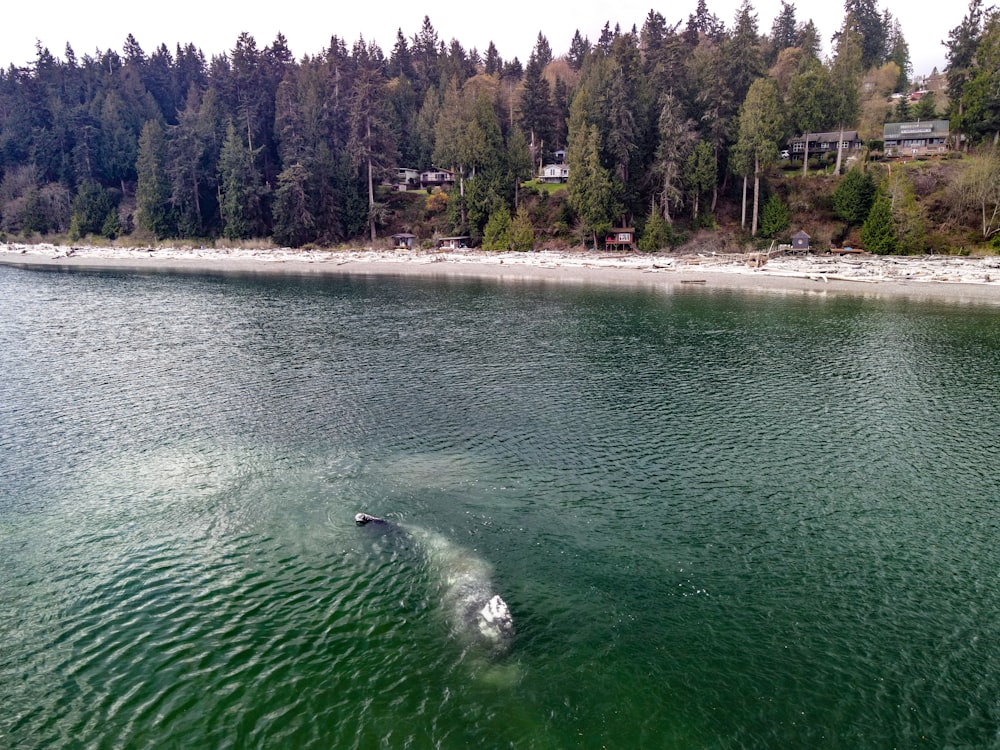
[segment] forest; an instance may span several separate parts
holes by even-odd
[[[871,0],[845,0],[843,24],[831,36],[831,53],[823,59],[821,31],[786,1],[766,32],[748,0],[728,26],[701,1],[686,20],[670,23],[655,9],[628,31],[608,22],[595,42],[575,31],[559,57],[541,31],[526,62],[503,58],[492,42],[484,52],[440,39],[429,18],[409,37],[400,30],[388,54],[375,43],[332,36],[328,48],[295,59],[281,34],[265,47],[243,32],[231,50],[208,58],[191,44],[146,51],[130,34],[121,50],[78,56],[69,44],[59,58],[39,44],[33,64],[0,70],[0,240],[46,237],[237,242],[258,239],[292,247],[377,243],[392,231],[462,234],[486,249],[524,249],[551,241],[598,247],[612,226],[637,227],[643,251],[676,247],[694,232],[713,231],[733,215],[743,237],[781,237],[798,211],[827,212],[839,223],[829,239],[845,239],[853,230],[880,252],[925,252],[936,248],[928,226],[949,221],[963,243],[996,244],[1000,231],[1000,163],[996,149],[1000,119],[1000,13],[972,0],[961,24],[948,33],[944,91],[909,105],[913,79],[908,46],[899,22]],[[946,171],[944,197],[929,201],[903,169],[886,168],[879,155],[884,121],[949,119],[956,167]],[[781,152],[794,134],[855,129],[866,144],[861,162],[842,163],[841,154],[796,163]],[[452,170],[454,185],[405,193],[395,189],[397,170]],[[564,153],[568,175],[565,185],[541,185],[533,178]],[[812,175],[830,188],[827,195],[804,201]]]

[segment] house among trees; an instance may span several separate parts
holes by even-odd
[[[810,133],[792,138],[789,143],[791,154],[800,158],[807,153],[811,156],[827,153],[835,153],[842,138],[843,149],[846,153],[861,150],[863,144],[856,130],[839,131]]]
[[[434,169],[420,173],[420,181],[421,187],[426,188],[441,187],[453,185],[455,181],[455,175],[453,171],[442,169]]]
[[[397,168],[395,184],[399,191],[404,191],[418,189],[421,187],[421,174],[419,170],[407,168]]]
[[[605,240],[605,248],[611,250],[636,250],[636,246],[635,229],[631,227],[625,228],[613,228]]]
[[[810,236],[805,231],[801,230],[792,235],[792,248],[801,251],[808,251],[810,248]]]
[[[948,151],[948,142],[950,133],[948,120],[929,120],[920,122],[888,123],[884,124],[884,154],[890,157],[915,156],[944,153]]]
[[[396,249],[411,249],[413,248],[416,237],[415,235],[408,233],[400,233],[392,235],[393,242]]]
[[[564,183],[568,182],[569,169],[568,165],[561,163],[545,165],[538,180],[545,183]]]

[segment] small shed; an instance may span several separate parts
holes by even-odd
[[[605,241],[605,245],[607,249],[622,250],[626,249],[636,251],[635,229],[630,227],[624,227],[620,228],[612,228]]]
[[[810,250],[810,236],[805,231],[801,230],[792,236],[792,248],[796,250]]]
[[[454,237],[443,237],[438,239],[437,244],[437,248],[440,250],[451,250],[464,249],[468,248],[470,237],[468,236],[456,236]]]
[[[415,235],[407,233],[400,233],[392,235],[392,238],[396,249],[411,249],[413,248],[416,237]]]

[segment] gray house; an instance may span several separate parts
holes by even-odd
[[[923,121],[900,123],[885,123],[884,128],[884,151],[886,156],[893,157],[915,156],[946,153],[948,149],[948,143],[950,132],[948,120],[928,120]]]
[[[848,152],[861,150],[863,144],[856,130],[846,130],[816,133],[808,133],[792,138],[789,142],[791,154],[800,158],[807,153],[812,157],[823,153],[836,152],[838,148],[838,143],[842,143],[843,151]]]

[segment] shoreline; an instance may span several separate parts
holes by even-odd
[[[73,269],[307,276],[384,276],[494,280],[500,282],[550,282],[590,285],[643,287],[673,291],[688,289],[829,294],[1000,304],[1000,257],[916,256],[881,256],[785,255],[768,258],[759,266],[761,254],[614,254],[581,250],[490,253],[474,250],[440,252],[412,250],[329,250],[168,248],[32,245],[9,243],[0,245],[0,264],[27,269]]]

